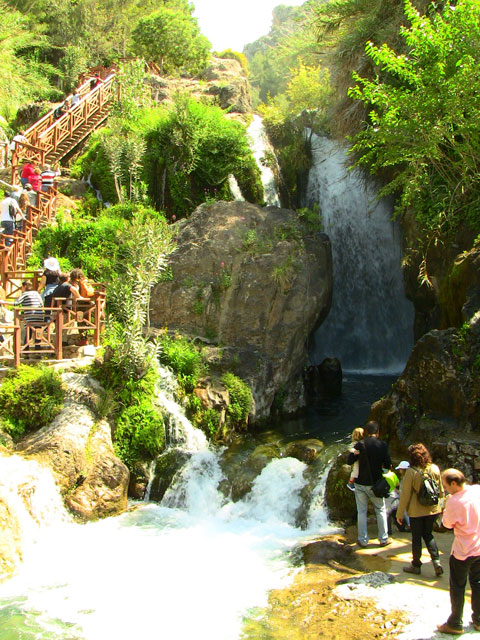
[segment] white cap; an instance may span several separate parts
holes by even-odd
[[[60,271],[60,267],[59,263],[57,259],[53,257],[48,257],[50,258],[45,259],[43,263],[44,267],[49,270],[52,271]]]
[[[406,469],[410,467],[410,463],[407,461],[404,460],[399,463],[399,465],[395,468],[396,470],[401,469]]]

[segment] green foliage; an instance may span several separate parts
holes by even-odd
[[[132,119],[137,117],[141,109],[150,107],[151,98],[148,86],[146,83],[145,62],[142,58],[138,58],[120,63],[115,76],[115,94],[116,96],[112,112],[115,117],[125,119]]]
[[[157,110],[157,119],[147,136],[147,149],[145,161],[145,178],[149,188],[149,194],[158,207],[174,214],[178,217],[183,217],[204,201],[217,189],[216,199],[221,192],[223,198],[228,192],[228,177],[234,174],[246,198],[256,202],[263,202],[260,173],[250,150],[244,125],[227,119],[220,108],[198,102],[182,94],[178,94],[172,107]]]
[[[0,115],[8,119],[12,119],[18,107],[22,104],[35,99],[45,99],[52,96],[53,90],[48,80],[55,71],[50,65],[43,62],[33,52],[39,52],[47,46],[46,38],[38,31],[30,28],[28,17],[21,12],[9,7],[7,2],[0,2],[0,8],[2,16],[0,28],[0,39],[2,43],[2,55],[0,61]]]
[[[131,227],[131,223],[126,222],[123,218],[115,217],[115,206],[95,220],[78,218],[66,223],[62,218],[57,218],[57,224],[44,227],[38,232],[33,248],[33,255],[30,261],[30,265],[39,268],[45,258],[53,255],[67,260],[64,266],[70,265],[82,269],[86,276],[96,281],[108,282],[113,279],[118,268],[118,262],[123,254],[123,239]]]
[[[114,407],[107,408],[108,417],[114,420],[113,439],[115,453],[132,469],[137,461],[154,458],[164,449],[165,441],[165,435],[163,418],[159,409],[155,404],[155,391],[158,380],[158,373],[155,367],[149,368],[143,377],[136,379],[126,378],[122,370],[117,366],[111,350],[107,349],[102,363],[98,362],[92,367],[92,373],[103,385],[109,398],[115,398]]]
[[[186,338],[179,335],[171,336],[165,334],[160,340],[159,356],[160,362],[164,365],[169,367],[175,374],[177,380],[185,393],[191,392],[201,377],[205,375],[206,371],[206,367],[202,355],[201,350]]]
[[[478,126],[480,115],[480,103],[478,99],[480,50],[480,6],[476,0],[461,0],[453,5],[446,5],[442,13],[421,16],[409,0],[405,1],[405,13],[412,27],[402,29],[401,33],[408,47],[408,55],[398,54],[386,45],[376,46],[367,42],[366,53],[383,72],[383,79],[372,80],[355,75],[357,83],[349,93],[370,108],[368,126],[355,137],[352,151],[356,154],[357,164],[366,166],[372,174],[387,170],[394,175],[380,194],[396,193],[400,194],[397,212],[412,207],[419,221],[428,232],[431,239],[455,230],[460,222],[465,222],[477,232],[480,228],[478,203],[480,192],[477,159],[480,148],[480,133]]]
[[[101,133],[95,133],[91,135],[86,151],[78,158],[72,166],[71,173],[72,177],[77,178],[86,178],[90,175],[91,183],[101,192],[104,202],[117,203],[117,195],[112,172],[110,170],[110,163],[106,152],[103,146],[102,141],[108,133],[108,129],[103,129]]]
[[[132,34],[134,52],[150,61],[154,61],[159,65],[161,73],[171,73],[177,70],[181,70],[195,73],[202,69],[206,66],[209,57],[210,43],[200,32],[196,18],[188,13],[176,10],[167,6],[162,6],[155,13],[140,19]]]
[[[10,372],[0,386],[0,410],[3,420],[3,428],[15,438],[19,438],[27,431],[33,431],[50,423],[60,411],[63,403],[63,392],[60,375],[50,368],[21,365],[15,370]]]
[[[220,415],[214,408],[204,408],[200,399],[194,394],[187,395],[187,414],[193,425],[205,432],[205,434],[211,438],[215,438],[220,435],[219,431],[220,421]]]
[[[108,332],[108,339],[113,350],[113,360],[126,378],[138,379],[144,376],[156,355],[156,344],[151,342],[144,334],[144,327],[149,325],[149,313],[151,289],[159,281],[166,266],[166,258],[173,249],[171,229],[167,225],[164,218],[145,217],[139,212],[129,224],[129,234],[123,238],[123,258],[116,275],[109,287],[110,310]]]
[[[246,425],[252,402],[252,397],[250,388],[244,381],[232,373],[224,373],[221,379],[226,388],[228,389],[230,397],[229,405],[227,410],[228,422],[234,426]]]
[[[137,404],[133,404],[125,408],[119,416],[114,434],[114,452],[132,469],[137,460],[152,459],[158,455],[164,448],[165,442],[165,434],[163,418],[159,411],[153,406],[150,398],[144,398]]]

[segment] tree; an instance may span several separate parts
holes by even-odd
[[[410,0],[405,0],[405,13],[412,27],[400,29],[408,49],[408,55],[398,54],[387,45],[377,46],[370,42],[366,45],[366,53],[382,72],[381,77],[372,80],[353,74],[357,84],[350,91],[351,97],[368,105],[369,117],[365,130],[355,136],[352,151],[357,156],[357,164],[365,166],[372,173],[388,171],[391,178],[380,194],[399,193],[398,212],[412,206],[417,217],[425,226],[431,238],[456,229],[460,222],[466,222],[478,233],[480,229],[478,206],[480,199],[480,53],[480,6],[477,0],[460,0],[429,17],[419,13]]]
[[[30,100],[49,97],[54,90],[47,80],[55,71],[50,65],[42,64],[31,55],[33,50],[45,47],[47,43],[45,38],[40,34],[30,29],[28,18],[17,11],[13,10],[4,3],[0,1],[0,10],[2,14],[2,20],[0,26],[0,39],[2,43],[2,54],[0,60],[0,110],[5,117],[12,116],[19,105]]]
[[[162,73],[169,73],[181,69],[191,72],[195,72],[206,66],[209,57],[210,43],[200,32],[196,19],[190,15],[178,10],[163,7],[149,16],[140,19],[132,34],[133,42],[133,49],[136,54],[156,62],[159,66]]]

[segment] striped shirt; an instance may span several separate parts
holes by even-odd
[[[46,186],[51,187],[54,185],[54,180],[57,176],[59,172],[52,170],[44,170],[41,174],[41,176],[42,186]]]
[[[44,318],[43,309],[42,311],[43,304],[42,299],[38,291],[30,290],[32,291],[26,291],[14,302],[15,306],[25,307],[24,314],[25,321],[28,323],[34,323],[43,322]]]

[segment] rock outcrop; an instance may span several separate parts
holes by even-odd
[[[261,207],[245,202],[216,202],[199,206],[188,219],[178,222],[177,250],[171,258],[172,280],[157,285],[152,293],[151,310],[151,326],[163,327],[222,346],[219,368],[230,369],[250,384],[254,399],[251,418],[256,419],[269,415],[275,396],[280,397],[284,411],[293,411],[304,405],[302,372],[306,362],[308,338],[327,315],[331,303],[332,281],[331,247],[328,237],[318,232],[311,232],[299,222],[294,211],[272,207]]]
[[[250,85],[240,64],[237,60],[212,57],[211,64],[196,78],[179,77],[179,78],[161,76],[153,74],[148,78],[153,100],[157,102],[172,102],[174,94],[183,90],[193,97],[207,99],[233,114],[248,114],[252,112],[252,106],[250,92]]]
[[[480,394],[480,323],[474,320],[469,328],[460,329],[434,330],[423,336],[415,345],[404,372],[393,385],[390,392],[372,406],[369,418],[380,422],[383,437],[389,440],[391,452],[399,458],[405,458],[407,446],[414,442],[423,442],[431,451],[435,461],[444,467],[460,467],[470,479],[478,481],[480,474],[478,459],[480,455],[480,406],[478,401]]]
[[[17,452],[24,456],[35,460],[51,469],[69,510],[81,519],[86,520],[117,514],[126,508],[129,473],[127,468],[115,455],[113,451],[110,426],[105,420],[96,418],[94,410],[97,395],[101,390],[97,383],[86,375],[67,373],[62,376],[67,387],[67,397],[62,411],[51,424],[37,431],[20,442],[16,448]]]

